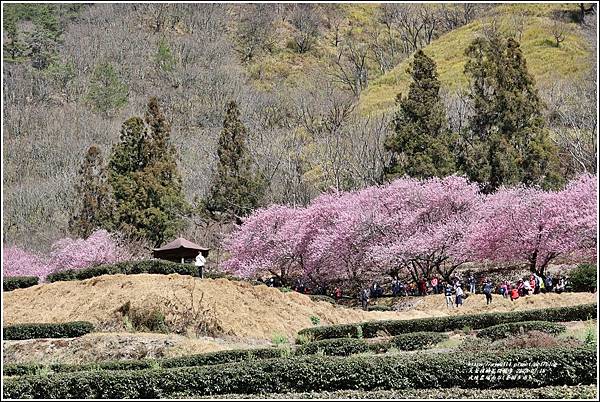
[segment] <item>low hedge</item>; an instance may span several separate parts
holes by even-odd
[[[308,343],[299,347],[295,351],[295,355],[312,355],[321,352],[325,355],[330,356],[349,356],[355,354],[367,352],[371,350],[368,343],[362,339],[342,338],[336,339],[327,339]]]
[[[221,351],[173,358],[153,359],[131,360],[117,360],[86,364],[52,364],[48,365],[31,363],[19,364],[5,364],[3,367],[3,376],[13,376],[32,375],[39,374],[45,371],[50,371],[54,373],[61,373],[96,370],[138,370],[156,368],[188,367],[238,362],[246,360],[275,358],[282,357],[284,353],[282,349],[272,348],[260,348],[256,349],[245,349]]]
[[[9,291],[22,288],[25,288],[37,285],[39,282],[39,278],[35,276],[16,276],[12,277],[3,277],[3,291]]]
[[[377,305],[373,306],[369,306],[368,308],[368,311],[393,311],[393,309],[391,307],[383,305]]]
[[[57,323],[41,323],[19,324],[3,327],[3,340],[20,340],[40,338],[65,338],[78,337],[94,331],[94,324],[84,321],[75,321],[77,322]]]
[[[106,265],[101,265],[79,270],[74,270],[70,269],[56,272],[47,276],[48,282],[65,281],[82,280],[103,275],[124,274],[162,274],[166,275],[171,274],[175,274],[195,276],[199,276],[199,268],[192,264],[181,264],[157,259],[155,260],[129,261]]]
[[[535,331],[539,331],[551,334],[557,334],[565,331],[566,327],[560,324],[544,321],[527,321],[525,322],[518,322],[501,324],[482,329],[477,333],[477,337],[487,338],[493,340],[497,340],[501,339],[524,332]]]
[[[595,384],[597,376],[597,357],[595,348],[576,348],[572,349],[531,349],[524,353],[519,350],[500,355],[487,352],[461,355],[459,359],[453,354],[442,354],[415,356],[353,356],[349,357],[307,356],[241,362],[211,366],[127,371],[94,371],[58,374],[47,376],[27,376],[5,379],[3,383],[3,397],[14,399],[30,398],[45,399],[97,398],[126,399],[167,398],[172,395],[186,393],[193,395],[237,394],[255,394],[353,389],[371,390],[376,389],[429,389],[453,387],[489,389],[494,388],[522,387],[529,388],[553,385]],[[485,369],[499,364],[496,374],[485,373]],[[523,367],[530,372],[528,376],[517,372]],[[515,371],[506,372],[507,366]]]
[[[389,341],[391,346],[398,348],[398,349],[407,351],[425,349],[438,343],[446,340],[450,337],[447,334],[438,332],[415,332],[413,333],[403,334],[395,336]]]
[[[349,324],[313,327],[300,330],[297,334],[305,336],[313,340],[317,340],[348,337],[353,338],[363,337],[370,338],[385,335],[391,336],[406,333],[426,331],[439,332],[444,332],[461,329],[467,326],[473,329],[480,329],[504,323],[536,320],[557,322],[566,321],[581,321],[597,317],[597,303],[592,303],[574,306],[499,313],[486,313],[471,315],[458,315],[407,320],[391,320],[371,321],[355,324]]]
[[[500,399],[512,400],[523,399],[588,399],[592,400],[597,399],[597,390],[595,385],[577,385],[575,386],[551,386],[535,388],[474,389],[464,388],[424,389],[379,390],[364,391],[360,390],[349,390],[275,394],[256,395],[240,394],[227,394],[218,396],[213,399],[226,399],[230,400],[243,399],[297,400],[303,399],[338,400],[389,400],[412,399],[421,400],[444,399],[452,400],[463,399],[485,400]],[[182,394],[175,397],[183,399],[199,399],[195,396]]]

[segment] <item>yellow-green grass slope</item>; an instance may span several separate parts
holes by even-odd
[[[466,87],[468,83],[463,71],[466,61],[465,51],[473,39],[480,35],[484,27],[495,21],[501,31],[510,33],[514,16],[522,16],[524,24],[521,39],[521,47],[526,58],[529,71],[533,74],[538,85],[544,85],[558,79],[577,79],[590,70],[590,58],[592,50],[583,37],[579,26],[575,23],[565,23],[568,29],[565,40],[557,48],[550,29],[554,22],[553,13],[567,7],[572,10],[574,5],[555,4],[551,5],[529,5],[504,5],[497,8],[494,14],[447,33],[424,48],[424,52],[437,63],[439,76],[443,87],[450,91],[455,91]],[[368,89],[361,94],[359,109],[364,114],[389,110],[395,103],[395,99],[398,93],[406,93],[410,80],[407,70],[411,58],[405,60],[388,73],[371,82]]]

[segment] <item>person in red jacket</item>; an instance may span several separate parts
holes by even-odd
[[[519,290],[515,287],[513,286],[510,292],[511,300],[512,301],[513,301],[519,298]]]

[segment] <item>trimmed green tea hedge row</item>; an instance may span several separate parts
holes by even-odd
[[[39,278],[35,276],[17,276],[13,277],[3,277],[3,291],[10,291],[16,289],[25,288],[37,285],[39,282]]]
[[[393,347],[398,349],[407,351],[424,349],[448,339],[448,335],[444,333],[428,332],[418,332],[399,335],[388,340],[384,340],[376,342],[367,342],[363,339],[349,338],[338,338],[321,340],[308,343],[297,348],[295,352],[296,355],[308,355],[320,353],[329,356],[349,356],[355,354],[369,352],[383,353]]]
[[[303,335],[313,340],[317,340],[348,337],[353,338],[363,337],[370,338],[385,335],[396,335],[407,333],[425,331],[444,332],[461,329],[467,326],[473,329],[479,329],[505,323],[536,320],[557,322],[566,321],[580,321],[597,317],[597,303],[593,303],[574,306],[499,313],[487,313],[472,315],[459,315],[407,320],[391,320],[371,321],[355,324],[349,324],[313,327],[300,330],[298,335]]]
[[[368,308],[368,311],[393,311],[393,309],[391,307],[383,305],[377,305],[373,306],[369,306]]]
[[[3,327],[4,340],[20,340],[40,338],[65,338],[78,337],[94,331],[94,324],[84,321],[75,321],[77,322],[57,323],[41,323],[19,324]]]
[[[509,323],[497,325],[480,330],[477,334],[477,337],[481,337],[488,338],[492,340],[496,340],[504,338],[524,332],[535,331],[539,331],[551,334],[557,334],[565,331],[566,327],[563,325],[545,321],[528,321],[524,322]]]
[[[158,259],[156,260],[129,261],[108,265],[101,265],[79,270],[66,270],[53,273],[47,276],[48,282],[65,281],[82,280],[103,275],[124,274],[140,274],[144,273],[149,274],[177,274],[184,275],[199,276],[199,268],[192,264],[181,264]]]
[[[284,350],[275,348],[262,348],[258,349],[246,349],[222,351],[172,358],[133,360],[117,360],[86,364],[52,364],[48,365],[40,364],[6,364],[3,368],[3,376],[35,375],[45,371],[50,371],[54,373],[60,373],[95,370],[137,370],[157,368],[191,367],[195,366],[212,365],[244,361],[244,360],[278,358],[283,356]]]
[[[415,332],[412,333],[397,335],[390,340],[390,345],[401,350],[417,350],[424,349],[446,340],[450,337],[446,334],[437,332]]]
[[[529,400],[538,399],[597,399],[597,390],[595,385],[578,385],[576,386],[551,386],[535,388],[476,389],[460,388],[428,389],[376,390],[367,391],[357,390],[330,391],[295,393],[254,395],[242,394],[228,394],[217,396],[211,399],[268,399],[275,400],[290,399],[294,400],[303,399],[312,399],[333,400],[337,399],[372,400],[378,399],[383,400],[412,399],[420,400],[431,399],[447,399],[451,400],[464,399],[486,400],[491,399],[525,399]],[[198,399],[200,396],[180,394],[173,397],[179,399]]]
[[[355,354],[368,352],[370,349],[369,345],[364,339],[340,338],[337,339],[327,339],[308,343],[299,347],[295,350],[295,354],[300,355],[312,355],[321,352],[325,355],[330,356],[349,356]]]
[[[441,354],[418,356],[355,356],[347,357],[307,356],[240,362],[232,364],[186,368],[126,371],[94,371],[59,374],[48,376],[27,376],[4,380],[2,397],[16,399],[28,398],[45,399],[90,398],[105,399],[144,398],[167,398],[171,395],[185,393],[193,395],[277,393],[315,391],[331,391],[347,389],[424,389],[452,387],[475,388],[539,387],[550,385],[567,385],[592,384],[596,382],[596,350],[592,348],[575,348],[571,349],[529,349],[526,354],[519,350],[500,355],[487,352],[462,355],[459,360],[455,355]],[[501,368],[523,366],[533,371],[531,376],[519,375],[515,372],[495,375],[485,374],[483,368],[502,363]]]

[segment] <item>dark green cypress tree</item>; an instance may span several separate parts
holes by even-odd
[[[78,175],[78,180],[75,186],[78,202],[77,209],[69,221],[69,229],[70,233],[81,238],[87,238],[95,229],[102,228],[110,230],[112,227],[112,218],[114,211],[114,202],[108,181],[101,150],[93,144],[88,150],[80,167]]]
[[[492,34],[485,38],[476,38],[465,52],[469,58],[465,67],[465,73],[470,81],[470,96],[473,108],[467,132],[463,133],[462,147],[458,160],[460,168],[470,179],[480,183],[484,192],[492,192],[502,185],[513,185],[519,183],[530,185],[540,185],[547,188],[559,185],[562,181],[558,166],[558,154],[556,146],[552,143],[546,128],[542,112],[543,105],[538,95],[534,80],[527,70],[525,59],[517,42],[511,38],[506,39],[498,34]]]
[[[170,143],[170,128],[161,111],[156,98],[150,98],[144,122],[140,117],[132,117],[123,124],[119,143],[114,147],[109,165],[111,183],[116,201],[115,226],[126,234],[133,238],[147,239],[155,245],[160,245],[167,239],[173,237],[183,226],[182,218],[189,210],[183,194],[180,174],[177,168],[175,147]]]
[[[212,182],[209,193],[204,202],[204,209],[214,218],[220,220],[235,220],[239,222],[241,218],[248,215],[258,206],[263,194],[263,181],[256,172],[247,145],[248,135],[247,130],[240,119],[240,113],[236,103],[232,101],[226,104],[226,111],[222,130],[219,139],[217,153],[218,157],[217,170]]]
[[[385,177],[391,179],[405,175],[421,178],[425,178],[434,176],[443,177],[454,172],[454,158],[450,149],[451,135],[449,130],[444,106],[439,95],[440,85],[435,62],[421,50],[417,50],[408,70],[412,78],[407,97],[398,97],[399,109],[394,119],[395,133],[386,139],[385,146],[392,156],[391,162],[385,169]]]

